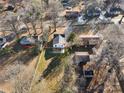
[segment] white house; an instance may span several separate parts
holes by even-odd
[[[65,37],[59,34],[60,35],[56,35],[53,40],[53,52],[56,53],[64,53],[65,51],[66,42]]]

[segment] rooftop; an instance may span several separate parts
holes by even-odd
[[[89,56],[89,53],[87,52],[75,52],[75,55],[78,56]]]
[[[99,40],[100,36],[96,35],[80,35],[79,38],[98,38]]]
[[[58,44],[59,43],[64,44],[65,42],[65,38],[61,35],[56,36],[53,40],[53,44]]]

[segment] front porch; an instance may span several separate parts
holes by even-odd
[[[65,49],[63,48],[53,48],[53,53],[64,53],[65,51]]]

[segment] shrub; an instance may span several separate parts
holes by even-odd
[[[15,52],[11,49],[13,48],[5,48],[1,50],[0,51],[0,57],[5,55],[8,54],[14,53]]]

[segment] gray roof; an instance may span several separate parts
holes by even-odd
[[[53,44],[64,44],[65,42],[65,38],[63,36],[59,35],[57,36],[53,39]]]
[[[20,44],[24,45],[29,44],[35,44],[35,39],[32,37],[23,37],[20,42]]]

